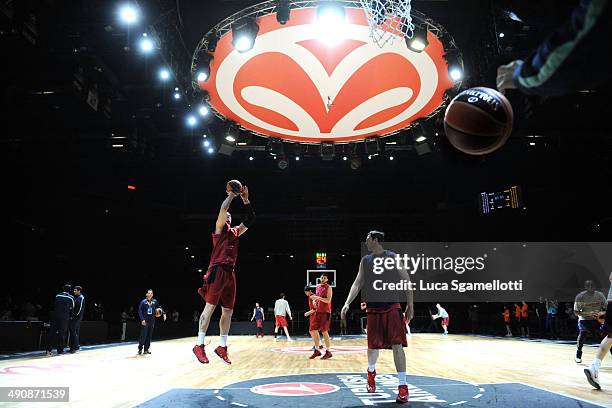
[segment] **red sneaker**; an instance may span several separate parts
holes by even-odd
[[[332,357],[332,353],[328,350],[327,349],[325,353],[321,359],[328,359]]]
[[[406,385],[399,385],[398,388],[398,394],[396,399],[396,403],[407,403],[409,395],[408,390],[408,386]]]
[[[218,346],[214,351],[223,361],[226,364],[230,365],[232,363],[231,362],[228,357],[227,348],[227,346],[221,347],[223,346]]]
[[[367,392],[370,393],[374,393],[376,390],[375,378],[376,376],[376,371],[370,372],[368,369],[367,374],[368,378],[367,379]]]
[[[320,351],[316,349],[315,349],[313,353],[309,358],[309,359],[313,359],[317,357],[322,355]]]
[[[196,356],[199,362],[205,364],[209,363],[209,359],[207,357],[205,352],[204,345],[197,345],[193,347],[193,352]]]

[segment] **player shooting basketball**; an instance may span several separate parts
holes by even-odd
[[[368,363],[367,393],[372,393],[376,391],[375,379],[376,375],[375,367],[380,349],[392,349],[399,382],[398,390],[397,403],[408,403],[408,389],[406,381],[406,358],[403,347],[407,347],[407,341],[404,320],[399,301],[396,301],[395,296],[390,295],[387,302],[368,302],[366,310],[367,319]],[[341,318],[345,319],[350,304],[362,289],[372,288],[374,279],[381,279],[380,275],[374,275],[374,261],[378,258],[395,258],[396,254],[383,248],[381,244],[384,240],[384,233],[379,231],[372,231],[367,234],[366,243],[367,248],[370,253],[361,259],[358,273],[341,312]],[[413,295],[411,290],[406,290],[405,297],[407,304],[405,311],[406,322],[409,323],[413,316]],[[409,281],[410,277],[405,269],[394,269],[385,272],[393,278]]]
[[[249,191],[247,185],[243,186],[236,180],[232,180],[226,185],[227,198],[222,202],[212,237],[213,247],[208,270],[205,276],[202,287],[198,289],[198,293],[204,298],[206,304],[200,317],[197,343],[192,350],[199,361],[204,364],[209,362],[205,352],[205,336],[213,313],[217,305],[221,305],[222,312],[219,324],[220,330],[220,345],[213,351],[227,364],[231,364],[227,351],[227,342],[235,300],[236,284],[234,269],[238,252],[238,238],[252,226],[255,220],[255,214],[249,200]],[[247,211],[247,218],[237,227],[231,227],[232,218],[229,209],[232,201],[237,196],[241,197]]]

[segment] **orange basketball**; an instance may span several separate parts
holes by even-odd
[[[463,152],[472,155],[482,155],[494,152],[504,145],[512,132],[513,122],[513,110],[511,104],[505,96],[496,90],[484,87],[477,87],[465,90],[453,98],[446,111],[444,119],[444,125],[447,138],[454,147]]]
[[[160,308],[156,308],[155,313],[155,317],[161,317],[162,315],[162,309]]]
[[[230,192],[230,191],[236,194],[240,194],[242,187],[242,185],[240,181],[236,180],[231,180],[227,183],[226,187],[226,191]]]

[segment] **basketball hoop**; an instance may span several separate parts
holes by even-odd
[[[375,44],[382,48],[388,43],[392,45],[394,41],[399,38],[412,38],[415,26],[412,22],[411,11],[411,0],[359,0],[366,14],[370,30],[370,36]]]

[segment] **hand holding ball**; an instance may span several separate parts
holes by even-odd
[[[231,180],[227,183],[226,188],[227,193],[232,193],[236,195],[240,194],[242,190],[242,185],[240,181],[236,180]]]
[[[450,143],[459,150],[469,155],[484,155],[494,152],[504,145],[512,132],[513,122],[513,109],[507,98],[499,92],[493,89],[482,87],[468,89],[458,94],[450,103],[445,113],[444,124],[446,135]]]
[[[156,308],[155,313],[155,317],[160,317],[162,316],[162,312],[163,312],[161,308]]]

